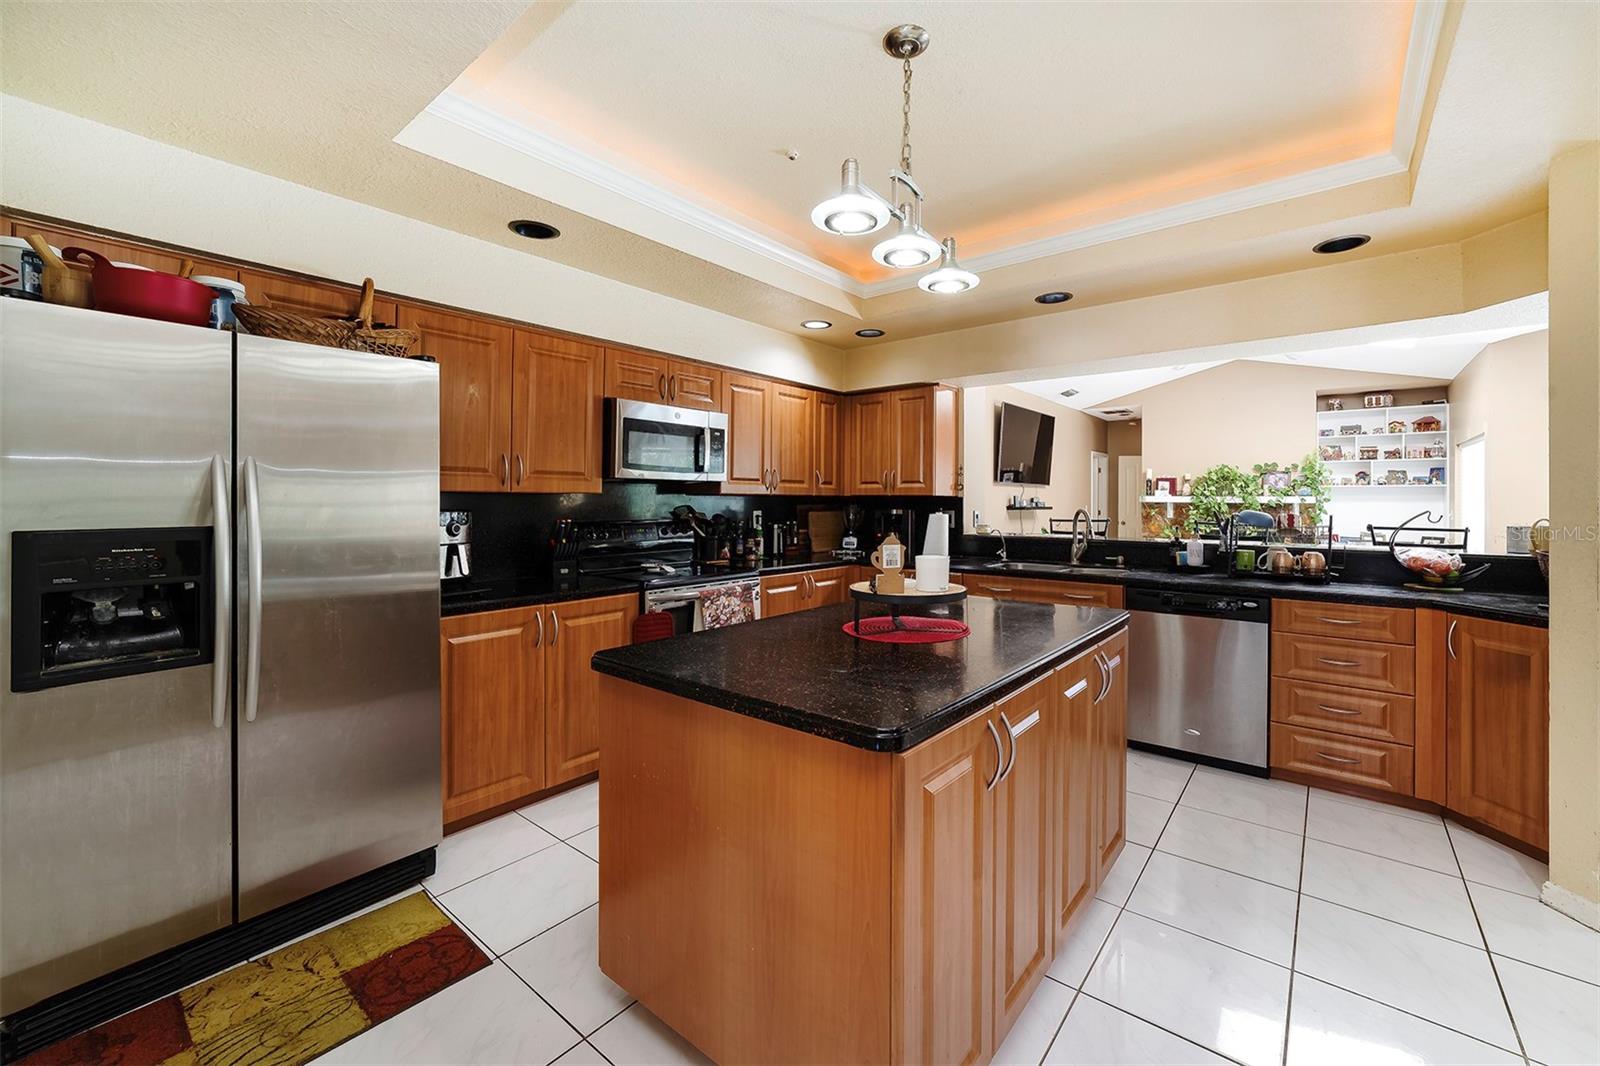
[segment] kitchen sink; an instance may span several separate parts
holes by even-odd
[[[1129,569],[1125,564],[1108,562],[1081,562],[1076,564],[1072,564],[1064,568],[1073,571],[1125,571]]]
[[[1017,561],[998,561],[985,564],[985,569],[1005,572],[1020,573],[1057,574],[1066,572],[1068,567],[1057,564],[1040,563]]]

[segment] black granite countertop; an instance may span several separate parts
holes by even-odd
[[[1548,627],[1548,595],[1501,591],[1475,591],[1470,585],[1457,592],[1415,590],[1398,585],[1333,580],[1323,584],[1265,577],[1229,577],[1225,572],[1208,568],[1188,572],[1135,568],[1124,570],[1075,569],[1064,573],[1034,572],[1001,572],[989,568],[992,558],[952,558],[952,572],[981,573],[996,577],[1118,584],[1130,587],[1252,596],[1261,599],[1284,598],[1385,606],[1435,608],[1465,615],[1542,627]]]
[[[1056,606],[974,597],[947,609],[973,630],[966,639],[938,644],[891,644],[854,640],[841,630],[853,616],[853,605],[836,605],[740,625],[599,652],[592,661],[597,671],[700,702],[874,751],[903,752],[1026,683],[1127,621],[1127,612],[1119,609]]]

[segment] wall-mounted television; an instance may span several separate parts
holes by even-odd
[[[1055,421],[1053,416],[1008,403],[1002,403],[997,407],[995,438],[996,467],[995,480],[1001,483],[1049,485]]]

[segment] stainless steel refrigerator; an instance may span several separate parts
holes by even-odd
[[[257,917],[436,845],[441,836],[437,546],[438,368],[427,362],[322,348],[88,311],[0,300],[0,796],[0,1016],[11,1014],[119,968]]]

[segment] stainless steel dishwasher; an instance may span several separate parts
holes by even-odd
[[[1130,613],[1129,644],[1136,667],[1129,675],[1128,736],[1132,742],[1260,773],[1268,767],[1269,603],[1268,599],[1134,588],[1126,591],[1125,603]]]

